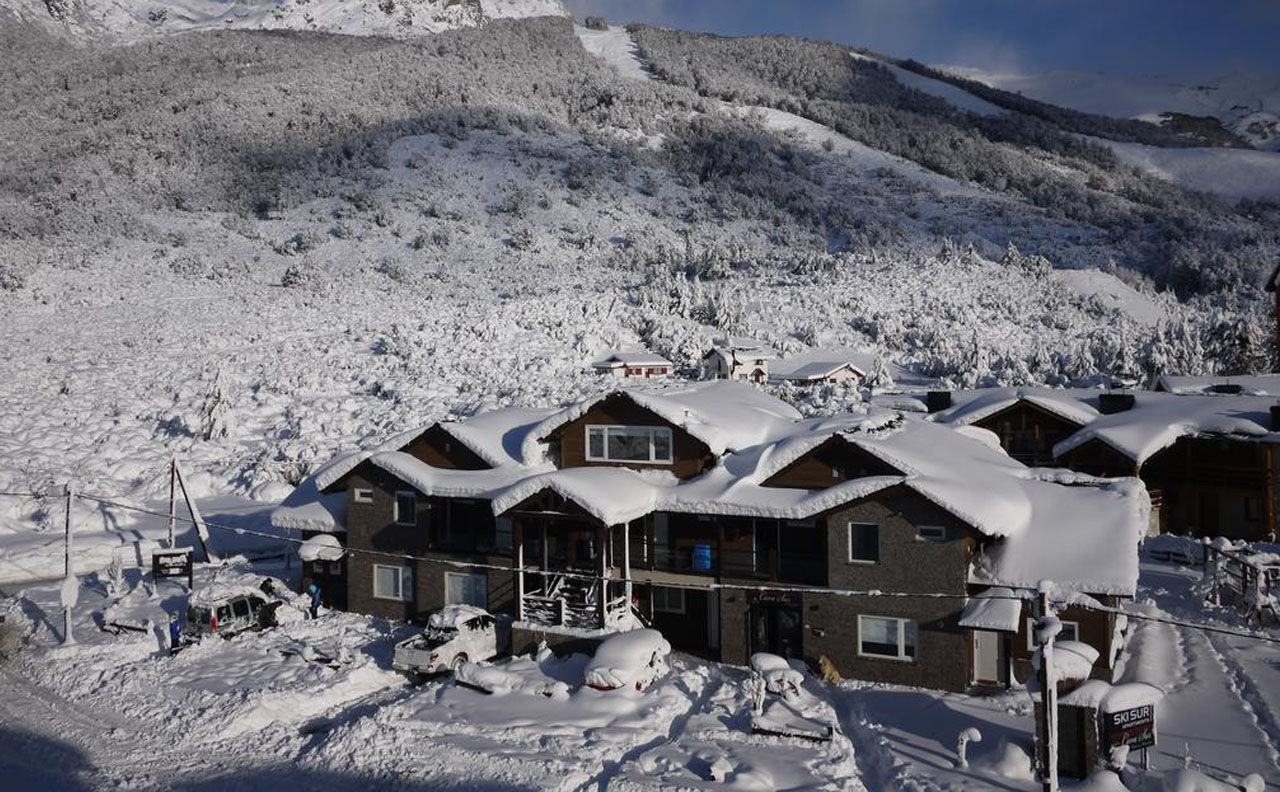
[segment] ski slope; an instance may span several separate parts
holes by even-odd
[[[1255,199],[1280,200],[1280,151],[1260,151],[1244,149],[1206,148],[1163,148],[1134,143],[1124,143],[1096,138],[1090,138],[1113,150],[1122,162],[1158,177],[1192,189],[1210,193],[1229,199]]]

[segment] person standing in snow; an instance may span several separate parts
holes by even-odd
[[[308,587],[308,592],[310,599],[310,614],[312,619],[318,618],[318,610],[322,601],[321,591],[317,583],[313,582]]]
[[[180,621],[178,611],[169,613],[170,656],[174,656],[179,651],[181,638],[182,626]]]

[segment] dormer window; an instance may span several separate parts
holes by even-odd
[[[586,429],[587,437],[587,448],[586,459],[590,461],[623,462],[650,464],[671,464],[673,460],[672,450],[673,445],[671,428],[667,427],[596,425],[588,425]]]

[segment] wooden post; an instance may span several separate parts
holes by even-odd
[[[170,467],[169,492],[168,546],[171,549],[175,547],[176,509],[176,488],[177,468],[176,458],[172,458]]]
[[[596,528],[597,544],[599,548],[599,573],[598,590],[599,594],[597,606],[601,628],[607,627],[608,621],[608,601],[609,593],[607,581],[608,575],[608,563],[606,545],[610,529],[602,524]]]
[[[72,528],[72,515],[73,493],[71,487],[68,483],[65,487],[65,535],[64,546],[65,574],[61,592],[61,597],[64,610],[64,628],[63,645],[71,645],[76,643],[72,630],[72,610],[75,601],[78,597],[77,582],[74,573],[74,566],[72,554],[73,537]]]
[[[513,528],[514,550],[514,564],[516,568],[515,577],[515,616],[517,621],[524,621],[524,598],[525,594],[524,579],[524,556],[523,521],[519,518],[513,518],[514,524]]]
[[[1037,631],[1036,638],[1041,650],[1041,660],[1038,675],[1038,680],[1042,695],[1041,708],[1041,732],[1044,736],[1042,778],[1043,792],[1058,792],[1058,751],[1057,718],[1057,691],[1052,672],[1053,635],[1046,635],[1044,642],[1040,641],[1041,631],[1039,627],[1040,621],[1052,615],[1050,609],[1048,594],[1051,586],[1048,581],[1041,581],[1039,588],[1038,604],[1039,618],[1036,623]]]
[[[624,582],[624,596],[629,614],[630,611],[633,593],[633,587],[630,568],[631,567],[630,532],[630,522],[623,523],[622,541],[623,547],[622,574]]]

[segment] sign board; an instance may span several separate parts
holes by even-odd
[[[1155,725],[1154,706],[1149,704],[1133,708],[1107,713],[1100,713],[1103,719],[1104,739],[1109,749],[1121,746],[1127,746],[1131,749],[1149,748],[1155,745]]]
[[[152,574],[155,579],[171,577],[187,577],[187,587],[191,588],[193,584],[192,548],[171,548],[169,549],[155,549],[152,554]]]

